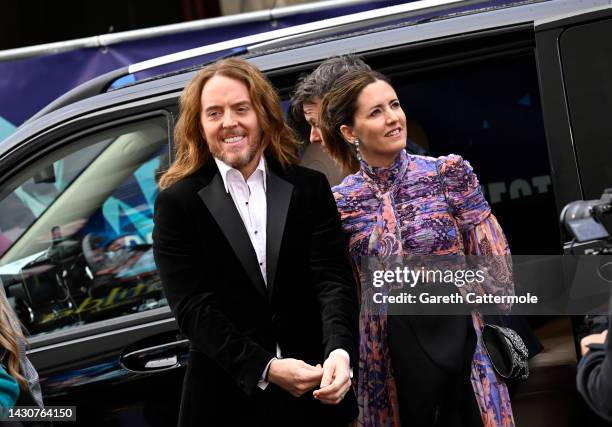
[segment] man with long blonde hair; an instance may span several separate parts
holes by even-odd
[[[181,114],[174,133],[176,160],[160,180],[161,191],[155,208],[154,253],[166,295],[181,330],[190,340],[190,357],[183,390],[179,425],[344,426],[357,415],[356,400],[350,388],[350,363],[355,361],[358,313],[356,291],[339,218],[327,179],[320,173],[297,166],[297,139],[284,121],[278,96],[270,83],[255,66],[241,59],[224,59],[199,71],[185,89],[180,100]]]

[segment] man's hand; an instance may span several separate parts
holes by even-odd
[[[323,368],[323,374],[319,389],[314,391],[314,397],[325,404],[337,404],[341,402],[345,395],[349,390],[351,385],[350,374],[350,368],[348,358],[341,354],[331,354],[324,363]]]
[[[319,385],[323,374],[323,370],[320,365],[314,366],[308,364],[300,360],[289,358],[284,359],[276,359],[271,362],[268,373],[268,381],[275,384],[288,392],[295,397],[299,397]]]
[[[583,357],[589,350],[588,344],[603,344],[607,336],[608,331],[607,329],[602,332],[598,334],[594,334],[586,336],[581,340],[581,353]]]

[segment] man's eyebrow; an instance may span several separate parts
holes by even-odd
[[[250,101],[245,99],[234,103],[230,106],[234,107],[244,105],[251,105],[251,103]],[[221,105],[217,105],[213,104],[213,105],[206,106],[204,110],[205,111],[213,110],[223,108]]]

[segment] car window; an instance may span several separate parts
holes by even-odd
[[[585,199],[599,198],[605,188],[612,187],[612,169],[610,162],[612,155],[612,19],[601,21],[570,28],[563,32],[560,38],[560,47],[573,135]]]
[[[168,162],[168,134],[166,117],[161,116],[117,127],[73,141],[49,156],[32,164],[6,185],[0,196],[0,275],[10,302],[31,334],[43,333],[158,307],[166,304],[152,255],[153,206],[157,191],[157,178]]]
[[[533,54],[528,53],[489,60],[407,76],[391,76],[407,118],[408,137],[435,156],[456,153],[469,161],[478,176],[484,195],[500,222],[514,254],[536,254],[559,253],[560,241],[557,216],[551,180],[551,172],[542,115],[536,66]]]

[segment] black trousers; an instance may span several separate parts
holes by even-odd
[[[292,397],[285,391],[273,384],[269,384],[265,391],[256,391],[252,404],[257,415],[254,419],[250,419],[248,423],[241,426],[283,427],[289,426],[306,427],[346,427],[350,421],[338,411],[336,405],[325,405],[312,398],[312,392],[308,392],[299,398]],[[352,393],[346,399],[356,399]]]
[[[474,427],[483,425],[474,392],[470,380],[470,373],[469,369],[459,374],[452,374],[440,368],[423,350],[416,336],[408,316],[388,316],[388,344],[397,387],[400,416],[402,426],[419,427]],[[473,354],[456,355],[461,358],[473,358]],[[440,351],[446,351],[442,345]],[[444,337],[440,340],[443,344]]]

